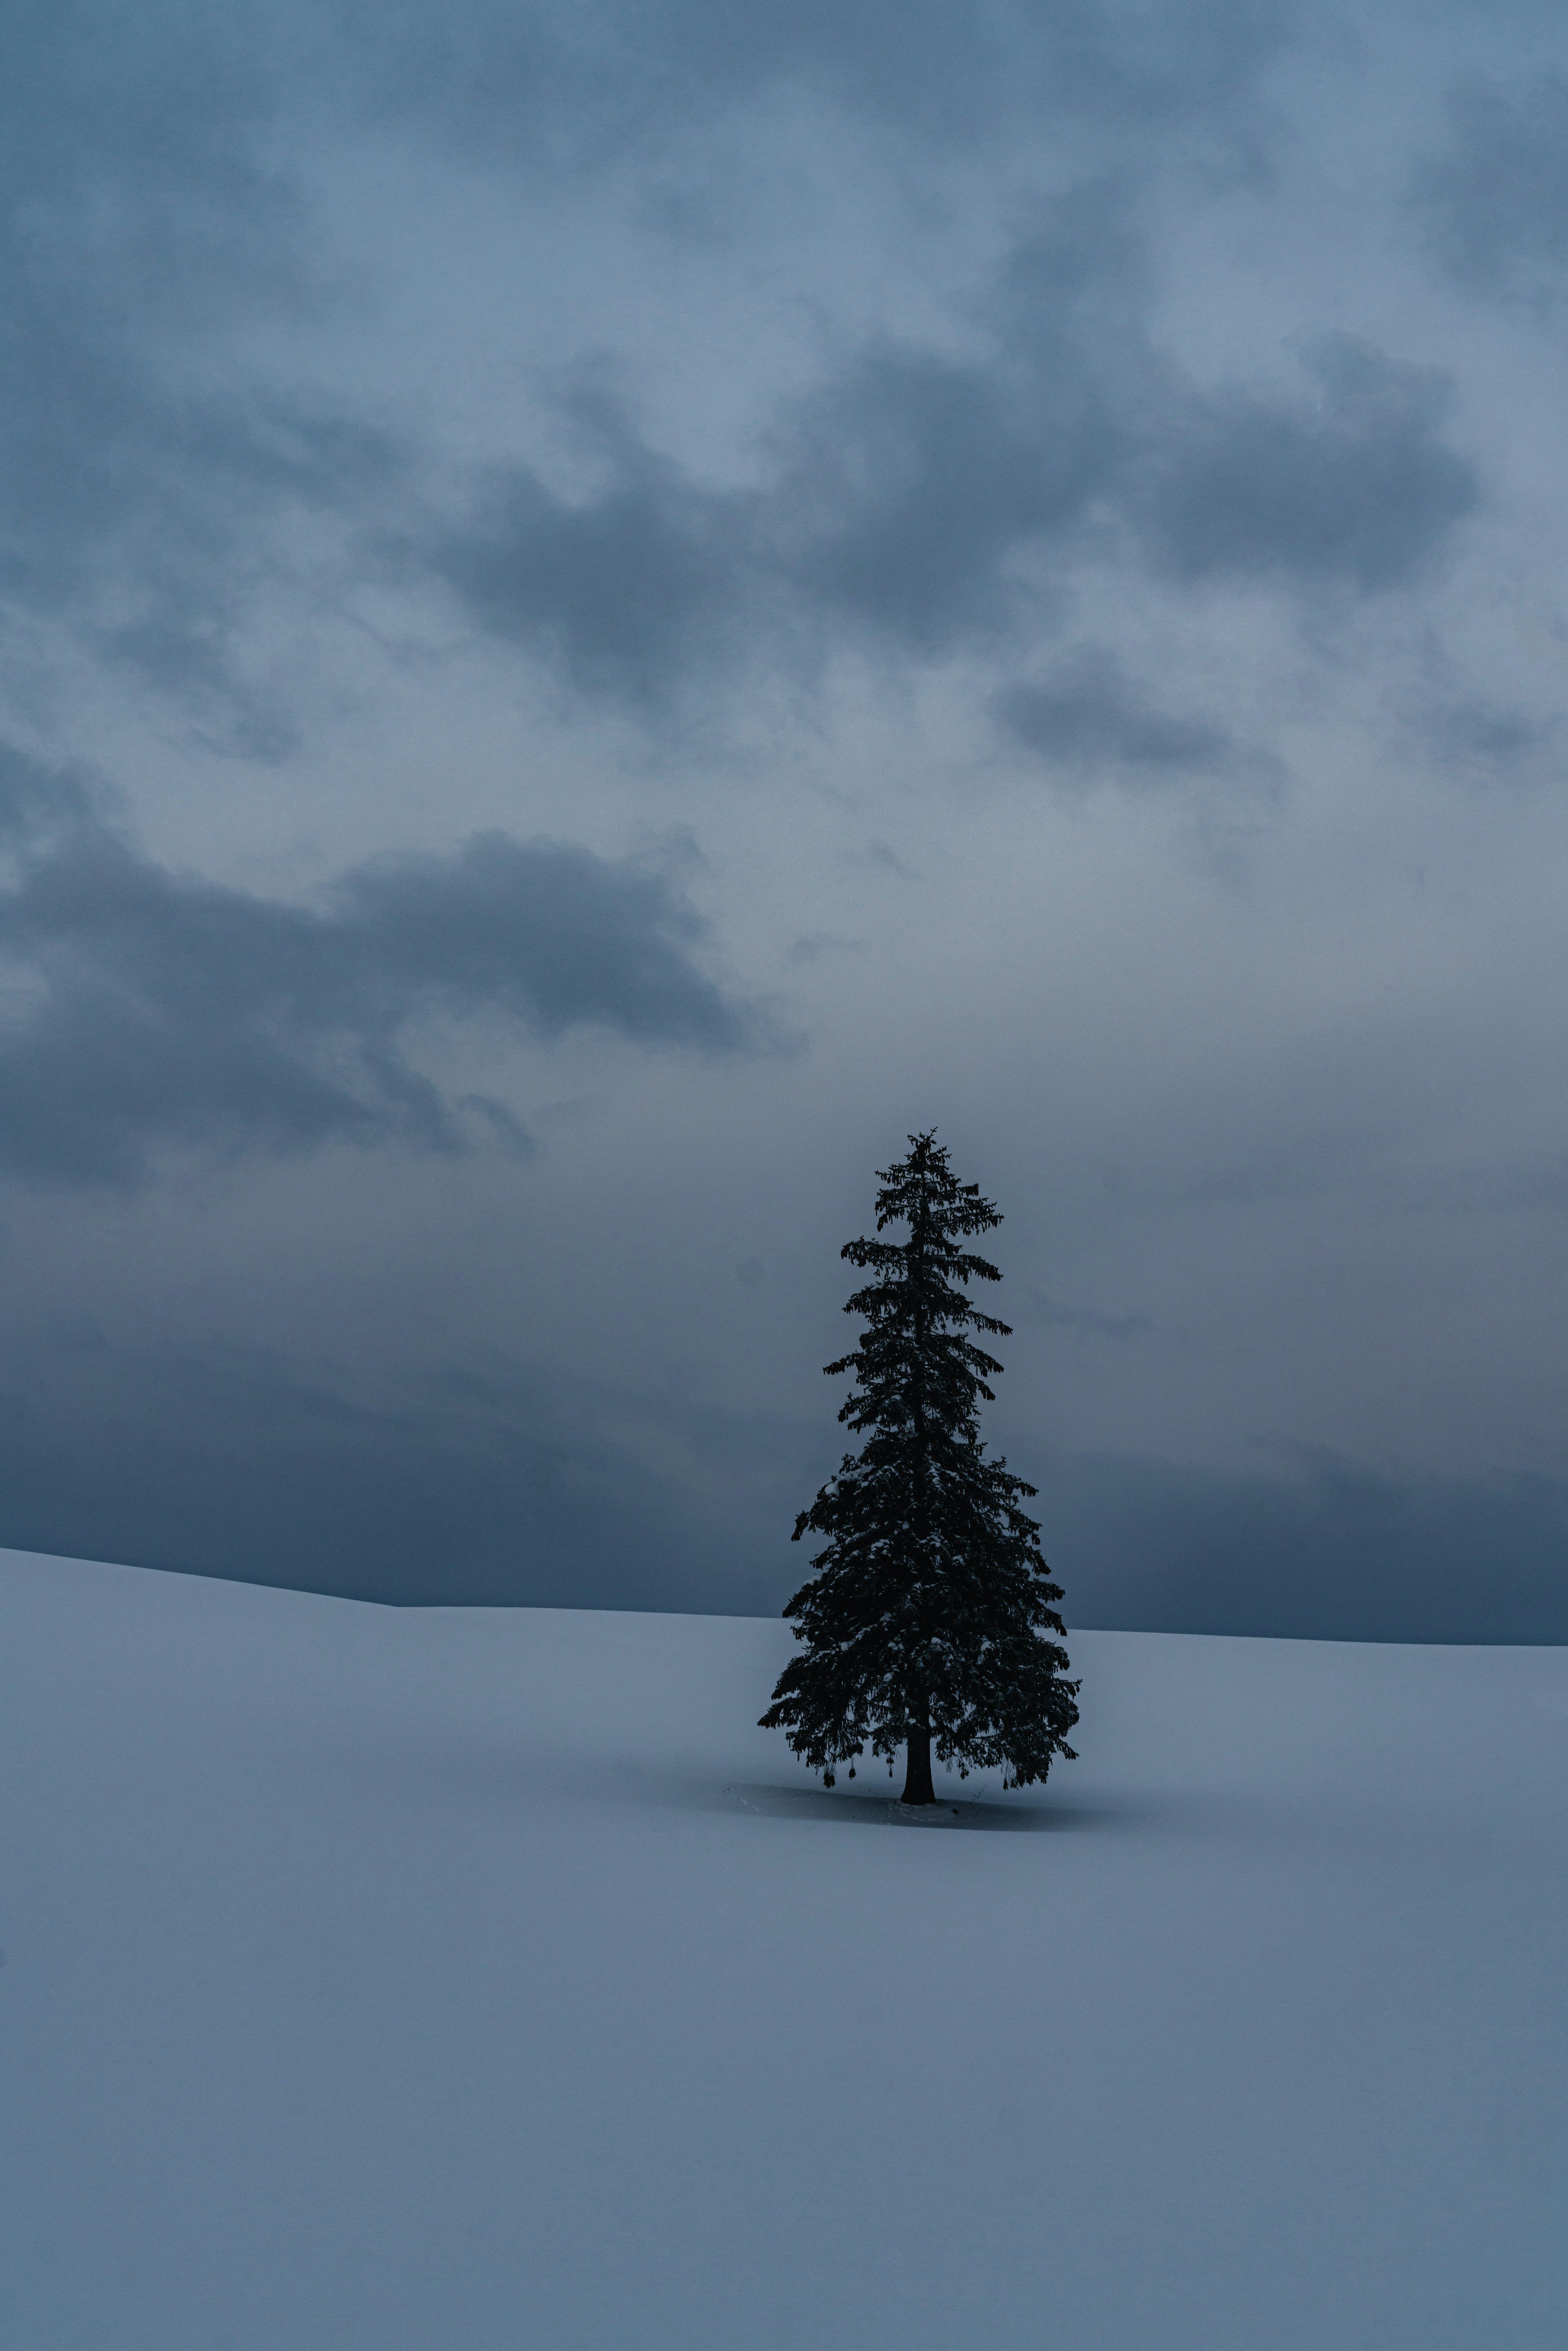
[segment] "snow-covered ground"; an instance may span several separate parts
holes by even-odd
[[[551,1612],[414,1612],[0,1553],[0,2341],[7,2351],[998,2351],[1052,2344],[1066,2351],[1554,2350],[1568,2339],[1568,1651],[1420,1649],[1079,1633],[1083,1760],[1022,1798],[969,1783],[944,1834],[889,1816],[885,1778],[864,1775],[828,1799],[754,1723],[790,1637],[772,1622]]]

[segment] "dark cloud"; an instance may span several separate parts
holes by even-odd
[[[862,112],[932,135],[966,139],[995,133],[999,112],[1072,112],[1127,125],[1221,117],[1280,45],[1282,20],[1273,8],[1221,4],[1191,5],[1178,26],[1071,0],[1030,0],[998,6],[981,0],[861,0],[847,7],[828,0],[771,0],[737,13],[719,0],[676,0],[665,11],[664,51],[670,71],[738,95],[780,81],[803,83]]]
[[[256,136],[289,101],[311,46],[304,20],[264,1],[225,19],[190,9],[182,0],[150,0],[131,19],[110,0],[63,0],[63,5],[14,10],[7,26],[10,69],[0,90],[0,181],[6,192],[6,253],[44,275],[68,258],[75,264],[75,287],[114,306],[127,320],[183,313],[192,301],[241,303],[263,282],[295,287],[299,207],[289,181]]]
[[[380,1379],[250,1346],[120,1350],[87,1327],[36,1339],[26,1384],[0,1384],[0,1545],[106,1559],[395,1604],[650,1608],[768,1614],[780,1606],[798,1561],[787,1539],[806,1473],[799,1434],[746,1416],[596,1385],[543,1367],[494,1359]],[[657,1466],[665,1454],[686,1470]]]
[[[1404,584],[1425,569],[1479,496],[1476,469],[1438,437],[1452,401],[1451,381],[1439,371],[1399,363],[1359,340],[1334,334],[1322,338],[1303,355],[1320,394],[1312,404],[1278,402],[1235,391],[1197,398],[1155,430],[1145,461],[1146,479],[1136,508],[1161,560],[1183,579],[1271,574],[1307,588],[1341,586],[1369,592]]]
[[[379,428],[303,402],[235,394],[194,396],[169,386],[93,323],[27,317],[13,305],[0,336],[0,484],[8,525],[0,551],[0,609],[25,630],[44,617],[64,616],[97,654],[132,668],[250,756],[275,758],[293,747],[296,725],[286,699],[246,678],[235,643],[262,589],[287,570],[277,537],[291,518],[355,517],[386,498],[402,471],[401,455]]]
[[[444,9],[253,5],[226,19],[154,0],[131,21],[100,0],[22,12],[10,26],[0,122],[0,596],[26,617],[63,612],[106,654],[131,663],[160,688],[230,726],[239,748],[276,756],[292,741],[287,705],[246,678],[233,643],[262,583],[290,568],[282,529],[296,513],[390,523],[411,459],[364,412],[212,375],[204,335],[235,318],[309,318],[330,298],[311,205],[287,165],[307,91],[318,127],[347,141],[390,112],[531,172],[602,161],[608,147],[643,144],[788,84],[931,136],[994,131],[997,101],[1180,120],[1229,103],[1277,37],[1268,11],[1230,5],[1193,7],[1177,38],[1085,8],[915,5],[723,9],[705,0],[576,8],[462,0]],[[601,511],[563,510],[523,474],[490,488],[495,526],[434,556],[498,634],[540,628],[584,684],[648,696],[721,611],[736,566],[722,557],[727,514],[632,450]],[[883,545],[866,508],[859,549],[846,538],[821,559],[850,601],[875,601],[900,526],[884,517]],[[901,397],[907,432],[942,387],[906,364]]]
[[[1168,13],[1051,0],[588,0],[248,1],[236,11],[31,0],[10,17],[0,122],[0,655],[49,681],[28,722],[89,743],[127,710],[94,672],[130,665],[208,739],[277,758],[296,742],[295,648],[334,615],[361,644],[411,637],[431,583],[491,643],[548,664],[580,695],[683,725],[751,667],[809,681],[831,659],[977,664],[999,723],[1065,777],[1251,778],[1267,768],[1187,679],[1087,611],[1214,582],[1313,605],[1421,586],[1481,496],[1441,373],[1340,337],[1279,352],[1274,326],[1333,319],[1345,298],[1339,62],[1319,42],[1281,141],[1258,70],[1290,37],[1290,12],[1202,0]],[[603,1386],[515,1363],[385,1368],[374,1334],[346,1332],[340,1366],[242,1348],[168,1349],[152,1211],[35,1199],[6,1259],[12,1305],[36,1279],[62,1314],[0,1381],[0,1532],[19,1542],[411,1598],[775,1607],[800,1571],[787,1529],[824,1467],[820,1436],[613,1384],[661,1293],[643,1265],[602,1325]],[[506,1105],[442,1082],[447,1024],[545,1041],[588,1023],[645,1049],[735,1054],[768,1041],[758,1016],[716,983],[679,870],[488,833],[452,855],[359,863],[306,905],[253,895],[154,863],[85,784],[10,756],[0,759],[0,1171],[34,1187],[134,1186],[179,1153],[297,1155],[348,1142],[455,1154],[482,1134],[528,1148]],[[1133,836],[1085,872],[1090,926],[1113,932],[1124,883],[1190,998],[1192,1067],[1157,1149],[1124,1148],[1126,1228],[1156,1195],[1177,1222],[1201,1201],[1270,1210],[1280,1280],[1310,1257],[1279,1204],[1554,1209],[1565,1180],[1538,1073],[1449,1183],[1427,1096],[1464,1097],[1453,1029],[1414,1011],[1393,1048],[1335,1007],[1356,982],[1358,908],[1377,923],[1378,998],[1404,1002],[1402,919],[1369,898],[1399,812],[1375,799],[1334,850],[1344,956],[1323,963],[1316,835],[1278,901],[1283,950],[1253,1017],[1285,1039],[1249,1048],[1209,1015],[1235,944],[1221,914],[1162,891]],[[1056,1463],[1040,1504],[1077,1621],[1403,1637],[1562,1638],[1563,1493],[1551,1482],[1400,1479],[1318,1456],[1236,1478],[1134,1460]],[[1463,285],[1548,303],[1568,252],[1567,82],[1466,89],[1416,193],[1436,253]],[[736,787],[830,894],[908,872],[885,841],[847,854],[831,830],[908,826],[938,877],[956,738],[941,731],[887,778],[858,695],[822,711],[817,742],[768,735],[776,693],[749,710]],[[820,1178],[856,1116],[821,1094],[779,1145],[740,1112],[722,1140],[660,1137],[665,1192],[639,1180],[604,1218],[612,1249],[643,1213],[673,1261],[702,1217],[723,1292],[667,1315],[669,1360],[714,1364],[727,1300],[758,1315],[801,1311],[788,1232],[714,1211],[782,1146]],[[1433,662],[1420,714],[1386,628],[1354,646],[1332,729],[1376,706],[1464,771],[1544,771],[1552,730]],[[256,1251],[287,1268],[331,1188],[327,1167],[215,1201],[200,1327],[244,1328]],[[1134,1083],[1151,1036],[1093,993],[1061,1010],[1083,1134]],[[845,961],[834,1019],[894,1088],[915,997],[888,990]],[[1143,1322],[1039,1297],[1048,1345],[1135,1371]],[[575,763],[601,815],[660,789],[661,768],[595,730]],[[1517,1046],[1548,997],[1482,956],[1472,1016]],[[826,898],[757,918],[801,966],[862,925]],[[134,1357],[93,1336],[105,1253],[122,1230],[141,1346]],[[661,401],[706,368],[696,400],[730,470],[660,434]],[[1381,221],[1357,268],[1354,300],[1414,317]],[[1532,516],[1511,557],[1468,589],[1495,610],[1531,600]],[[1465,1243],[1448,1255],[1454,1380],[1475,1377]],[[441,740],[451,677],[408,664],[413,739]],[[1426,1389],[1393,1377],[1385,1423],[1419,1453]],[[1510,456],[1553,482],[1526,380]],[[1250,708],[1279,647],[1211,643],[1203,671],[1251,664]],[[1196,1364],[1190,1420],[1223,1442],[1231,1405]],[[920,1049],[922,1083],[979,1083],[934,1033]],[[568,335],[611,355],[551,406]],[[1189,289],[1181,334],[1228,359],[1177,361],[1156,322]],[[634,1166],[650,1131],[629,1102],[605,1149]],[[741,818],[729,884],[742,916],[759,868]],[[1274,143],[1281,170],[1260,205],[1237,174]],[[455,1259],[465,1246],[439,1184],[421,1193]],[[955,294],[958,254],[1001,251],[1011,253]],[[409,349],[450,317],[455,360]],[[1432,904],[1456,854],[1431,833]],[[382,1304],[394,1315],[407,1267],[388,1261]],[[1030,215],[1024,189],[1083,183]],[[1069,640],[1100,627],[1126,658]]]
[[[62,837],[70,831],[89,826],[95,821],[93,799],[78,776],[47,767],[0,741],[0,850],[14,853]]]
[[[525,172],[578,167],[679,134],[721,112],[791,91],[926,142],[967,144],[1019,125],[1078,115],[1123,133],[1194,128],[1244,150],[1257,134],[1244,107],[1260,68],[1281,48],[1287,21],[1279,8],[1241,0],[1197,0],[1173,20],[1064,0],[763,0],[741,10],[710,0],[599,0],[599,5],[508,6],[501,0],[457,0],[441,11],[371,9],[366,0],[340,0],[335,14],[337,70],[383,112],[436,128]]]
[[[1019,1321],[1071,1333],[1077,1340],[1093,1339],[1123,1343],[1150,1335],[1155,1327],[1148,1317],[1141,1312],[1119,1313],[1071,1306],[1045,1293],[1035,1285],[1027,1282],[1019,1286],[1024,1304],[1019,1311]]]
[[[1096,497],[1112,494],[1135,447],[1126,423],[1130,376],[1151,371],[1135,324],[1136,247],[1113,193],[1100,189],[1063,201],[1046,227],[1016,248],[981,308],[988,351],[963,360],[885,339],[849,350],[821,384],[778,413],[759,451],[769,475],[766,488],[714,492],[648,447],[623,408],[574,388],[561,407],[604,486],[575,503],[550,496],[525,468],[490,478],[463,526],[432,532],[424,553],[483,628],[562,658],[574,677],[650,705],[737,651],[815,652],[847,631],[919,658],[939,656],[961,642],[1008,633],[1021,605],[1033,601],[1018,563],[1034,549],[1072,542]]]
[[[1415,177],[1414,197],[1441,266],[1469,291],[1548,305],[1561,297],[1568,255],[1568,79],[1555,72],[1541,76],[1515,98],[1479,79],[1468,82],[1450,97],[1448,139],[1441,151],[1424,159]]]
[[[844,852],[844,862],[865,871],[888,874],[903,879],[917,878],[915,871],[888,841],[879,837],[873,837],[862,848]]]
[[[1155,776],[1225,770],[1235,764],[1239,748],[1228,733],[1208,722],[1160,710],[1125,674],[1116,656],[1105,647],[1079,647],[1047,679],[1013,684],[998,693],[994,706],[1003,727],[1055,768],[1080,775],[1114,768]]]
[[[768,520],[776,570],[818,611],[844,614],[919,656],[939,653],[968,637],[1005,632],[1024,592],[1014,561],[1032,548],[1069,538],[1081,526],[1092,498],[1112,485],[1124,444],[1113,390],[1095,378],[1092,357],[1061,334],[1050,353],[1000,354],[992,368],[890,347],[868,355],[807,403],[793,423],[790,461]]]
[[[1172,27],[1068,6],[721,9],[706,0],[667,0],[660,8],[508,9],[473,0],[447,11],[257,8],[224,26],[169,5],[126,26],[99,5],[32,14],[19,30],[4,102],[0,247],[0,606],[19,628],[61,615],[99,656],[128,664],[246,754],[277,758],[295,741],[287,679],[260,684],[241,655],[247,623],[277,584],[343,610],[351,581],[388,561],[445,581],[480,630],[555,661],[580,691],[653,711],[718,664],[753,655],[812,662],[848,631],[918,660],[1006,640],[1025,614],[1037,620],[1088,538],[1122,523],[1182,578],[1228,572],[1375,590],[1414,576],[1476,497],[1471,470],[1441,442],[1442,382],[1343,341],[1319,348],[1317,405],[1191,385],[1151,351],[1141,324],[1149,297],[1132,215],[1141,162],[1062,201],[1040,232],[1023,239],[969,321],[984,349],[963,358],[883,338],[844,351],[816,392],[785,404],[764,438],[765,488],[719,489],[656,450],[612,402],[569,399],[596,459],[598,489],[571,495],[526,464],[488,468],[456,517],[415,519],[425,461],[361,402],[264,384],[254,362],[213,370],[211,331],[228,319],[307,320],[329,298],[310,204],[280,163],[307,86],[332,135],[350,142],[389,109],[429,127],[500,127],[486,153],[545,169],[790,86],[920,131],[992,125],[1000,98],[1104,124],[1208,120],[1231,102],[1280,37],[1270,10],[1195,5]],[[296,525],[319,533],[306,579]]]
[[[497,469],[485,481],[467,526],[436,532],[423,558],[457,593],[475,622],[497,638],[532,644],[556,659],[578,688],[650,707],[666,701],[695,673],[707,672],[735,645],[737,622],[751,598],[744,502],[704,492],[618,424],[613,435],[614,478],[601,496],[575,505],[557,496],[528,468]]]
[[[60,782],[13,754],[0,768],[0,817],[10,811],[16,871],[0,898],[0,956],[19,985],[0,1029],[0,1166],[31,1183],[135,1185],[160,1147],[300,1152],[330,1141],[373,1143],[397,1137],[435,1151],[464,1148],[466,1112],[516,1144],[524,1140],[502,1104],[476,1097],[455,1104],[407,1058],[406,1030],[421,1014],[498,1018],[547,1040],[580,1024],[601,1027],[638,1043],[732,1052],[758,1040],[758,1023],[697,968],[704,927],[669,871],[601,859],[569,844],[477,835],[454,856],[381,860],[341,875],[318,909],[266,900],[159,867],[94,815],[78,783]]]
[[[580,503],[552,496],[527,468],[490,476],[465,522],[431,534],[425,559],[457,591],[473,621],[495,635],[560,659],[578,685],[652,707],[737,653],[817,647],[843,624],[920,658],[939,655],[964,640],[1009,631],[1024,590],[1011,565],[1031,545],[1071,533],[1110,474],[1119,443],[1103,398],[1077,354],[1040,406],[986,368],[890,347],[862,356],[780,423],[775,479],[768,492],[712,492],[639,443],[623,424],[603,444],[608,486]]]
[[[1322,337],[1303,356],[1312,398],[1191,384],[1151,350],[1141,329],[1142,285],[1124,223],[1103,190],[1098,209],[1079,196],[1009,258],[985,308],[989,350],[961,360],[884,341],[856,355],[778,420],[768,444],[774,475],[766,490],[713,491],[649,448],[620,409],[598,418],[595,450],[606,486],[580,502],[554,495],[521,467],[492,476],[466,519],[432,530],[423,553],[486,632],[561,660],[578,684],[652,708],[741,650],[782,653],[860,639],[921,661],[968,645],[1005,652],[1026,617],[1049,620],[1076,562],[1118,528],[1179,579],[1262,577],[1289,590],[1376,593],[1414,581],[1428,569],[1480,494],[1474,467],[1440,437],[1452,397],[1448,378],[1343,336]],[[1211,765],[1230,748],[1219,729],[1159,716],[1092,653],[1060,680],[1005,696],[1002,719],[1044,752],[1155,769]]]
[[[297,61],[277,11],[256,11],[247,33],[183,7],[152,5],[132,22],[104,5],[24,10],[7,25],[7,68],[0,107],[0,616],[25,632],[41,618],[64,615],[99,653],[131,664],[154,684],[227,726],[240,747],[267,756],[288,747],[289,713],[240,674],[232,642],[259,585],[286,567],[277,529],[293,517],[348,513],[385,494],[401,459],[379,427],[325,402],[214,376],[199,338],[232,319],[302,315],[319,298],[308,215],[296,190],[264,152]]]
[[[774,1614],[799,1581],[789,1526],[822,1470],[821,1433],[800,1424],[621,1390],[498,1357],[379,1378],[243,1346],[118,1348],[85,1323],[29,1343],[29,1381],[0,1386],[0,1544],[72,1556],[99,1557],[402,1604],[517,1604]],[[1249,1476],[1128,1457],[1068,1455],[1036,1465],[1047,1554],[1065,1588],[1070,1625],[1278,1637],[1476,1644],[1568,1642],[1568,1487],[1546,1478],[1402,1478],[1319,1451]]]
[[[1105,1627],[1327,1639],[1490,1644],[1568,1642],[1568,1485],[1546,1478],[1400,1478],[1322,1452],[1305,1452],[1283,1474],[1231,1475],[1147,1460],[1090,1456],[1060,1460],[1040,1477],[1047,1552],[1066,1589],[1069,1623]]]
[[[859,952],[863,943],[854,939],[848,939],[826,932],[813,932],[794,940],[786,951],[786,960],[791,964],[805,965],[815,963],[825,954]]]
[[[1540,720],[1516,706],[1481,696],[1469,696],[1439,706],[1427,715],[1427,730],[1439,757],[1448,764],[1501,775],[1517,771],[1551,743],[1558,732],[1556,722]]]

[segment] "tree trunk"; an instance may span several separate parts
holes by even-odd
[[[907,1743],[906,1780],[901,1801],[907,1805],[928,1805],[936,1802],[932,1774],[930,1733],[928,1726],[912,1729]]]

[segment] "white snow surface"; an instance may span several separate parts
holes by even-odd
[[[912,1833],[877,1766],[828,1797],[755,1722],[792,1640],[769,1621],[549,1611],[411,1611],[0,1552],[0,2341],[7,2351],[862,2350],[1290,2351],[1507,2351],[1568,2342],[1568,1653],[1078,1633],[1082,1760],[1021,1796],[954,1780],[946,1834]]]

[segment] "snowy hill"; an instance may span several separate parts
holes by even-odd
[[[1071,2346],[1071,2351],[1541,2349],[1567,2340],[1568,1652],[1399,1648],[1079,1633],[1083,1760],[1022,1798],[969,1782],[944,1834],[899,1823],[872,1773],[827,1798],[754,1722],[790,1639],[772,1622],[550,1612],[399,1612],[245,1586],[0,1553],[0,2342],[6,2351],[665,2351]]]

